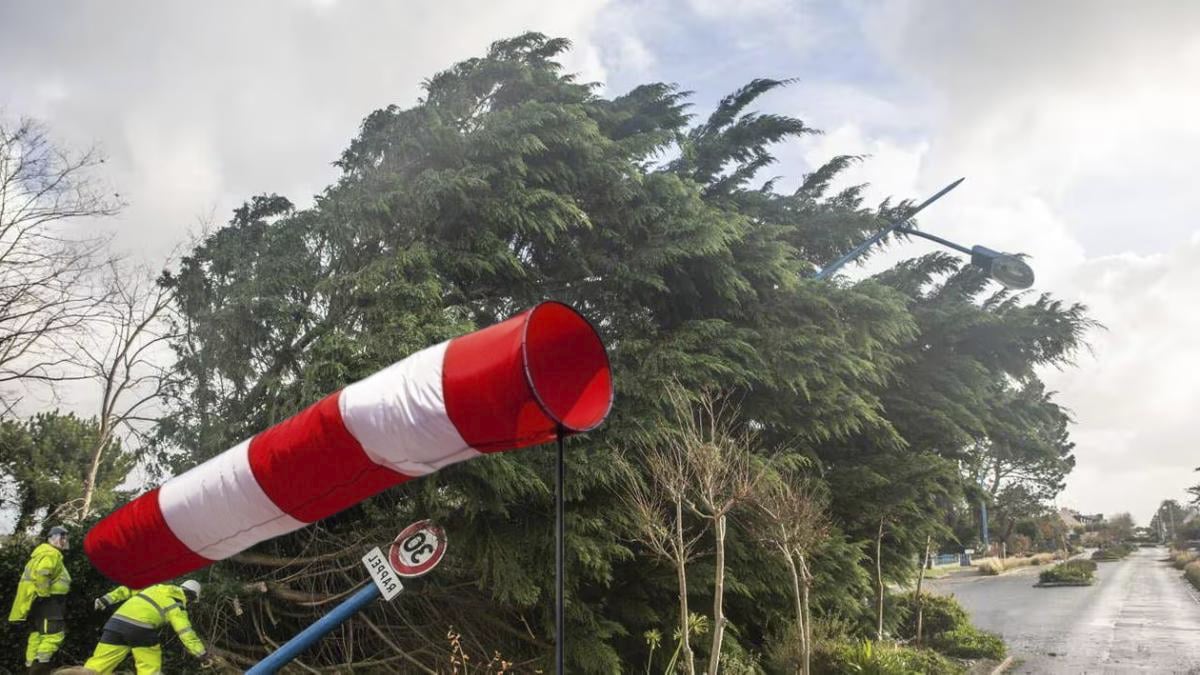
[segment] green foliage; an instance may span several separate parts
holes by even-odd
[[[932,650],[903,647],[889,643],[880,643],[866,640],[855,642],[844,642],[824,643],[818,647],[813,664],[814,672],[836,674],[891,675],[955,675],[966,672],[965,668]]]
[[[61,507],[65,509],[81,497],[91,456],[100,434],[97,421],[55,411],[38,414],[26,420],[5,420],[0,423],[0,475],[12,488],[11,506],[15,511],[15,532],[20,533],[37,524],[42,531],[57,523],[48,521]],[[135,457],[122,451],[119,442],[114,440],[109,444],[98,469],[94,502],[98,509],[109,509],[125,497],[118,488],[135,464]]]
[[[1092,553],[1091,560],[1105,562],[1117,561],[1123,559],[1135,551],[1136,547],[1127,543],[1122,542],[1104,545]]]
[[[970,659],[991,659],[996,660],[1003,659],[1006,653],[1005,645],[999,636],[975,628],[971,626],[963,626],[953,630],[939,635],[931,639],[929,643],[931,648],[940,653],[953,658]]]
[[[998,636],[979,630],[972,625],[966,612],[953,597],[923,594],[922,602],[923,608],[922,615],[924,644],[939,653],[949,657],[965,659],[977,659],[981,658],[998,659],[1003,658],[1005,651],[1004,644]],[[910,593],[896,598],[894,605],[902,618],[896,628],[896,637],[906,640],[916,640],[917,615],[916,594]]]
[[[730,392],[766,447],[783,448],[779,462],[806,460],[830,496],[831,533],[812,554],[814,612],[869,626],[875,536],[881,523],[883,579],[904,581],[927,535],[949,535],[949,519],[984,466],[1016,467],[1000,481],[1028,480],[1051,493],[1071,464],[1064,414],[1035,376],[1038,366],[1066,364],[1090,324],[1080,306],[991,292],[983,275],[947,256],[928,256],[859,283],[811,281],[811,274],[906,208],[905,204],[864,205],[861,187],[831,189],[853,157],[837,157],[812,171],[791,195],[755,183],[774,146],[814,132],[800,119],[750,111],[759,96],[787,82],[757,79],[726,97],[710,115],[691,125],[686,92],[655,82],[611,98],[563,73],[556,60],[569,43],[528,33],[493,45],[489,52],[430,77],[417,106],[373,111],[337,162],[342,174],[303,211],[276,194],[253,197],[163,278],[180,305],[176,351],[184,377],[160,432],[159,459],[171,471],[191,467],[343,386],[424,347],[496,321],[549,296],[584,310],[610,347],[618,403],[604,428],[572,443],[568,486],[568,670],[583,673],[641,669],[651,656],[644,632],[673,625],[678,606],[674,576],[633,544],[616,488],[620,475],[612,456],[664,421],[664,394],[672,384]],[[215,640],[248,658],[261,655],[263,635],[281,641],[310,621],[315,611],[295,595],[342,592],[362,547],[388,541],[397,522],[433,516],[446,527],[455,551],[413,597],[371,610],[367,619],[419,627],[389,637],[410,651],[440,639],[450,625],[479,650],[545,668],[552,649],[552,453],[544,448],[478,459],[396,488],[313,527],[259,545],[256,558],[220,562],[211,572],[241,603],[206,609]],[[788,573],[780,557],[767,554],[744,514],[733,514],[728,541],[729,653],[761,653],[764,637],[793,616]],[[354,640],[327,643],[313,664],[331,666],[390,652],[367,627],[356,626]],[[710,561],[700,556],[691,574],[711,580]],[[707,606],[712,592],[698,583],[693,607]],[[675,648],[665,638],[654,659]]]
[[[926,639],[965,627],[970,627],[970,620],[966,612],[953,597],[922,593],[923,635]],[[897,597],[893,603],[895,611],[902,617],[895,630],[897,638],[908,641],[916,639],[917,615],[917,593],[911,592]]]
[[[1039,582],[1045,584],[1058,583],[1081,584],[1088,584],[1092,583],[1097,568],[1096,563],[1090,560],[1077,559],[1061,563],[1039,573]]]

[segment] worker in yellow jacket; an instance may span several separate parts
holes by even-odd
[[[33,675],[51,672],[50,662],[65,638],[65,618],[66,596],[70,588],[71,578],[64,564],[62,551],[69,549],[68,531],[59,525],[50,529],[47,541],[34,549],[20,579],[8,622],[17,623],[28,621],[30,630],[26,648],[26,666]]]
[[[161,673],[162,659],[159,630],[169,624],[187,650],[200,660],[202,667],[212,666],[212,659],[192,627],[186,610],[188,603],[198,602],[201,591],[200,582],[188,580],[179,585],[159,584],[140,590],[133,590],[122,586],[95,600],[96,609],[104,609],[122,603],[112,617],[104,624],[100,642],[84,667],[101,675],[110,675],[132,651],[138,675],[153,675]]]

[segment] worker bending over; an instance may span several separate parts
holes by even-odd
[[[105,623],[100,641],[85,667],[101,675],[110,675],[115,669],[132,651],[138,675],[153,675],[161,673],[162,657],[160,631],[167,623],[175,631],[185,648],[206,667],[212,665],[212,659],[192,627],[186,609],[189,602],[195,603],[199,600],[201,589],[200,582],[188,580],[179,585],[159,584],[137,591],[122,586],[95,600],[95,606],[99,611],[121,603],[112,617]]]

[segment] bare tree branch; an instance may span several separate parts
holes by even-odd
[[[104,161],[93,148],[75,155],[56,148],[41,125],[25,118],[13,126],[0,119],[0,383],[26,388],[33,384],[52,388],[58,383],[80,378],[73,373],[69,350],[73,340],[82,334],[106,298],[106,290],[97,283],[97,273],[105,266],[106,237],[73,236],[67,227],[77,220],[115,215],[122,206],[119,196],[106,194],[92,174]],[[21,393],[0,389],[0,408],[11,409],[11,404]]]

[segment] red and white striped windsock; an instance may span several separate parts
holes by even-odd
[[[84,550],[94,566],[111,580],[136,589],[167,580],[233,555],[257,543],[325,518],[389,487],[485,453],[511,450],[552,440],[560,424],[567,433],[585,432],[601,424],[612,404],[612,383],[606,351],[593,327],[569,306],[547,301],[501,323],[422,350],[338,392],[143,495],[102,520],[85,536]]]

